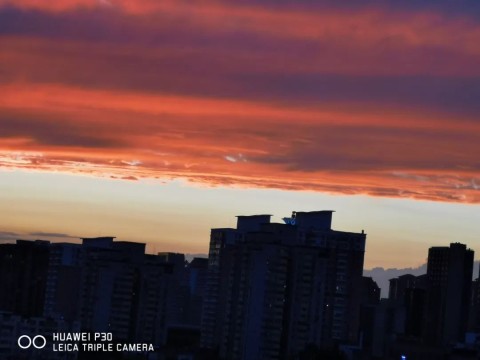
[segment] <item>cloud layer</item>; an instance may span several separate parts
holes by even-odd
[[[391,2],[340,5],[329,2],[229,2],[76,0],[44,2],[21,0],[0,2],[0,167],[90,174],[132,180],[143,178],[182,178],[209,185],[230,185],[316,191],[476,203],[480,202],[480,164],[478,157],[480,134],[480,67],[480,11],[477,5],[451,7],[424,1],[414,6]]]

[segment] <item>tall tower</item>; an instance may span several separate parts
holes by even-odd
[[[446,345],[463,339],[467,328],[474,255],[474,251],[459,243],[453,243],[448,247],[433,247],[429,249],[427,269],[427,314],[425,330],[425,338],[429,343],[437,345]]]

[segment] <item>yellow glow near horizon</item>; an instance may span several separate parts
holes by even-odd
[[[367,245],[365,259],[365,268],[380,267],[415,267],[424,264],[429,246],[447,245],[451,242],[461,242],[480,252],[478,214],[479,206],[462,204],[379,198],[362,196],[335,196],[312,192],[199,186],[180,181],[161,182],[150,180],[134,181],[116,180],[60,174],[19,171],[0,171],[0,210],[3,215],[0,221],[0,230],[27,235],[36,232],[65,234],[76,237],[107,236],[116,236],[120,239],[148,243],[147,250],[151,252],[170,251],[189,253],[208,253],[209,229],[219,227],[235,227],[236,215],[267,213],[273,214],[273,221],[281,222],[281,217],[290,215],[291,211],[335,210],[332,227],[337,230],[357,232],[364,230],[367,234]]]

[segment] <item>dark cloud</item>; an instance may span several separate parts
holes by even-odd
[[[422,170],[460,169],[462,165],[480,171],[479,163],[473,158],[468,159],[470,154],[476,151],[479,135],[477,131],[468,133],[463,130],[456,131],[448,128],[444,129],[441,125],[430,129],[402,127],[392,127],[384,124],[359,126],[355,125],[296,125],[292,123],[286,125],[279,130],[272,130],[271,138],[278,136],[279,143],[284,139],[283,146],[278,152],[249,157],[249,161],[275,165],[282,165],[289,171],[307,171],[312,172],[322,170],[356,171],[365,170],[388,170],[393,171],[404,168]],[[304,134],[301,141],[289,140],[288,134],[295,133]],[[335,122],[334,117],[331,122]]]
[[[248,29],[248,22],[236,24],[231,31],[227,26],[212,31],[207,21],[198,23],[193,15],[184,22],[179,22],[176,13],[155,14],[157,21],[139,21],[134,17],[106,9],[91,9],[73,8],[70,12],[52,13],[10,7],[0,11],[0,33],[4,35],[4,40],[12,36],[22,59],[19,63],[10,64],[21,68],[8,70],[2,81],[13,81],[19,77],[35,82],[57,82],[94,88],[138,90],[222,98],[240,98],[305,104],[359,102],[364,103],[399,104],[406,108],[424,108],[474,116],[479,112],[480,83],[478,69],[478,54],[466,54],[461,44],[457,50],[443,43],[442,39],[428,39],[418,45],[407,45],[395,38],[364,39],[369,48],[363,50],[361,44],[337,41],[345,37],[354,36],[356,32],[314,38],[290,38],[285,34],[277,34],[278,29],[266,24],[264,28]],[[433,3],[426,1],[423,5],[405,6],[392,2],[378,8],[403,7],[414,14],[420,9],[428,8]],[[465,28],[459,28],[457,44],[468,43],[469,27],[465,23]],[[296,11],[286,4],[265,7],[270,11]],[[455,17],[441,12],[435,28]],[[36,39],[55,40],[41,45],[29,37]],[[457,76],[460,71],[473,71],[472,75]],[[365,8],[375,8],[380,2],[371,2]],[[326,2],[321,7],[335,8],[334,4]],[[26,41],[24,48],[20,46],[22,39]],[[314,6],[310,1],[302,6]],[[350,12],[360,11],[354,7]],[[463,11],[469,15],[475,12]]]
[[[260,38],[258,34],[216,33],[202,33],[202,29],[184,32],[180,28],[138,29],[140,24],[130,21],[120,24],[95,12],[88,13],[49,14],[11,10],[0,12],[0,33],[11,36],[31,36],[62,40],[55,45],[32,46],[30,40],[23,51],[32,60],[22,59],[21,75],[33,82],[58,82],[95,88],[140,90],[191,95],[213,96],[219,98],[239,98],[294,103],[306,105],[334,102],[339,103],[349,102],[399,104],[406,108],[421,108],[474,116],[479,112],[480,81],[478,70],[478,57],[435,45],[425,45],[401,50],[396,42],[373,46],[379,53],[367,52],[363,53],[357,48],[340,48],[335,43],[329,44],[321,40]],[[349,69],[340,65],[335,71],[331,64],[349,63],[351,58],[357,58],[357,69],[365,74],[341,74]],[[408,73],[375,75],[389,62],[392,70],[404,68]],[[468,69],[477,72],[470,76],[448,76],[448,69],[463,71]],[[10,69],[2,81],[15,81],[17,69]],[[425,75],[434,70],[436,74]]]
[[[78,239],[78,237],[63,233],[48,232],[44,232],[38,231],[40,232],[21,233],[5,231],[0,231],[0,243],[13,243],[19,239],[27,239],[31,240],[40,239],[54,239],[57,241],[61,240]]]
[[[420,11],[433,11],[438,12],[452,16],[461,16],[466,15],[473,16],[480,19],[480,5],[478,2],[469,0],[449,1],[427,0],[406,1],[386,0],[368,0],[364,1],[348,0],[341,1],[331,0],[301,0],[293,2],[290,0],[265,0],[260,3],[265,6],[280,7],[291,10],[296,9],[304,9],[312,11],[330,11],[334,10],[345,11],[359,11],[365,9],[388,9],[392,11],[406,11],[414,13]],[[245,4],[258,5],[259,0],[247,0],[241,2]]]
[[[55,114],[49,114],[48,118],[24,111],[17,112],[9,111],[0,111],[0,138],[22,137],[32,139],[37,145],[63,146],[97,148],[116,148],[125,146],[125,143],[118,139],[111,137],[107,130],[105,136],[100,136],[98,130],[98,126],[91,122],[75,122],[67,118],[63,119]],[[88,123],[92,124],[89,127]]]
[[[19,236],[19,234],[14,232],[0,231],[0,236],[3,237],[14,237]]]
[[[30,232],[32,233],[28,233],[28,236],[38,237],[55,238],[71,238],[78,239],[78,236],[73,236],[66,234],[62,233],[42,232]]]
[[[480,104],[477,100],[480,96],[480,77],[463,78],[426,76],[354,76],[319,74],[265,74],[245,74],[236,80],[244,86],[245,92],[256,97],[268,96],[271,100],[280,99],[294,103],[298,102],[307,106],[320,103],[350,103],[359,102],[369,104],[382,104],[382,106],[400,106],[405,109],[422,109],[470,116],[474,121],[479,119],[475,116],[480,110]]]
[[[0,34],[5,35],[18,35],[25,36],[32,35],[54,39],[60,39],[92,41],[113,41],[120,42],[122,33],[121,30],[114,31],[116,24],[108,21],[108,13],[100,11],[77,11],[59,15],[59,14],[44,13],[37,10],[27,11],[12,7],[0,10]],[[129,28],[130,32],[135,28]]]
[[[0,231],[0,243],[11,243],[15,241],[17,239],[21,237],[21,234],[20,234],[13,232],[4,231]]]

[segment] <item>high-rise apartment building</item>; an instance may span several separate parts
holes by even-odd
[[[270,215],[238,216],[237,229],[212,229],[210,245],[209,264],[202,327],[202,346],[217,349],[222,357],[229,359],[280,359],[295,355],[304,350],[309,343],[322,347],[330,347],[336,344],[357,343],[358,337],[362,275],[366,234],[362,233],[340,232],[331,229],[332,211],[293,212],[292,218],[284,218],[286,224],[270,223]]]
[[[388,316],[386,317],[385,332],[395,337],[408,337],[410,340],[414,338],[418,340],[422,337],[424,326],[426,305],[425,298],[427,283],[426,274],[418,276],[410,274],[405,274],[389,280],[389,291],[388,302],[386,302]]]
[[[426,342],[437,345],[447,345],[463,340],[467,329],[472,278],[474,251],[467,248],[465,244],[453,243],[448,247],[433,247],[429,249],[427,269],[427,301],[425,335]]]
[[[57,322],[78,330],[96,332],[111,332],[117,341],[148,342],[160,347],[166,343],[169,328],[191,327],[199,334],[200,316],[205,285],[206,259],[198,259],[188,265],[183,254],[163,253],[156,255],[145,254],[145,243],[114,241],[114,237],[83,238],[81,244],[18,240],[15,244],[0,244],[0,307],[4,319],[11,315],[24,319],[34,318]]]
[[[44,310],[46,288],[48,276],[49,254],[49,242],[40,240],[34,241],[17,240],[15,244],[1,244],[0,249],[0,310],[12,312],[14,314],[26,317],[41,316]]]
[[[114,242],[112,236],[103,238],[83,239],[82,250],[82,260],[81,303],[80,316],[82,328],[88,331],[111,332],[115,338],[122,340],[131,339],[135,330],[135,324],[132,315],[138,305],[139,293],[139,269],[144,257],[145,244],[128,242]]]
[[[80,244],[68,243],[52,243],[48,245],[49,250],[48,271],[45,294],[44,315],[48,317],[59,318],[72,322],[79,319],[80,303],[80,291],[79,280],[81,277],[81,269],[80,258],[82,247]]]
[[[480,333],[480,276],[478,276],[472,283],[470,306],[469,327],[470,332]]]

